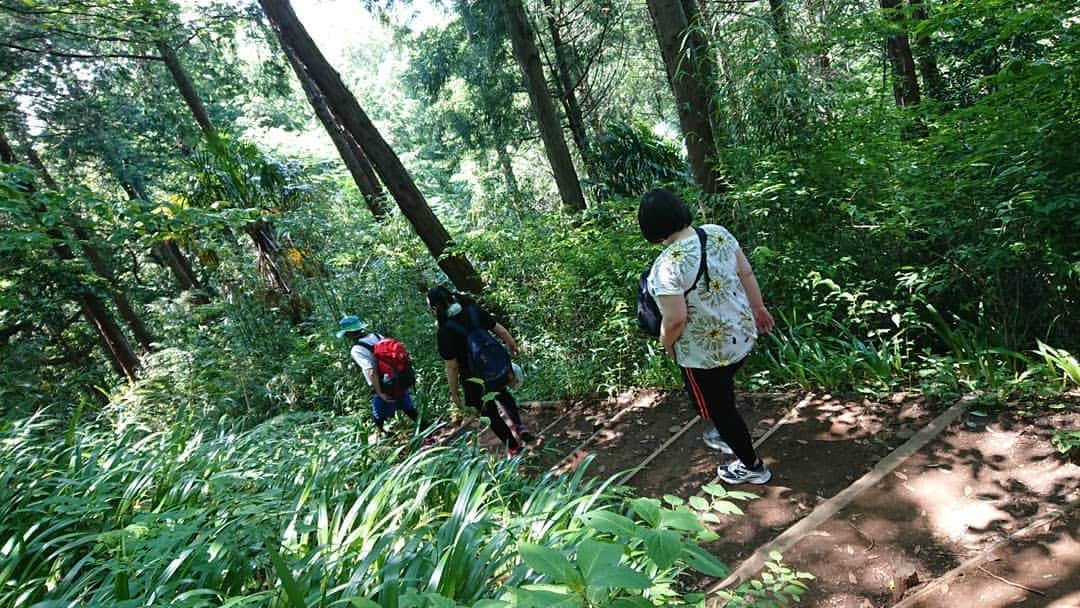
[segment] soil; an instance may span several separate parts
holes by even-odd
[[[987,417],[964,415],[783,554],[786,566],[816,575],[799,605],[832,608],[890,606],[925,589],[915,606],[937,608],[1019,606],[1080,607],[1080,534],[1075,503],[1080,494],[1080,468],[1055,450],[1048,441],[1056,429],[1080,427],[1080,399],[1073,395],[1062,411],[1025,417],[1007,411]],[[739,394],[737,405],[756,439],[769,435],[757,450],[774,473],[768,485],[736,487],[760,498],[740,504],[743,516],[725,516],[713,527],[721,538],[707,547],[732,568],[862,476],[952,404],[931,403],[915,395],[899,393],[880,400],[799,393]],[[542,440],[521,460],[526,475],[554,469],[565,473],[587,465],[586,474],[604,477],[615,475],[643,496],[692,496],[705,484],[717,483],[716,466],[731,459],[705,446],[700,438],[709,423],[697,418],[684,393],[643,390],[608,397],[596,396],[563,402],[522,404],[523,420]],[[506,453],[489,430],[480,437],[498,456]],[[715,590],[717,579],[687,580],[689,588]],[[1015,543],[1002,541],[1022,531]]]

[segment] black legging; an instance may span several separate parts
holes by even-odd
[[[519,445],[510,428],[505,422],[500,414],[496,400],[502,404],[507,416],[515,426],[521,425],[520,414],[515,400],[511,393],[505,387],[499,390],[497,397],[486,402],[482,402],[484,394],[490,391],[482,384],[463,377],[461,381],[464,391],[465,404],[476,409],[490,420],[491,427],[496,436],[511,449],[517,448]]]
[[[692,403],[696,406],[701,417],[712,420],[720,435],[746,467],[753,467],[759,462],[747,426],[735,407],[734,375],[742,364],[743,360],[730,365],[707,369],[681,368],[683,379]]]

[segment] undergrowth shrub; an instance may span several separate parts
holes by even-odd
[[[85,423],[70,426],[45,414],[0,425],[0,456],[6,464],[0,494],[0,603],[11,608],[57,604],[202,606],[227,605],[504,606],[586,601],[596,606],[687,604],[678,582],[692,571],[722,577],[727,569],[698,544],[717,538],[702,522],[741,511],[733,502],[750,496],[710,486],[702,497],[656,499],[631,498],[611,481],[588,480],[584,467],[572,476],[522,476],[516,460],[493,459],[471,440],[463,444],[419,450],[419,440],[403,444],[367,444],[351,418],[308,413],[280,416],[246,430],[229,417],[212,426],[198,426],[195,411],[180,411],[167,431],[146,431],[131,417],[116,418],[108,429]],[[804,591],[807,574],[789,573],[757,584],[753,592],[788,600]]]

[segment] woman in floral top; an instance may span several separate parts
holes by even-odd
[[[734,375],[751,350],[758,335],[772,330],[775,321],[764,305],[758,284],[748,261],[735,238],[724,227],[708,224],[700,227],[705,236],[707,268],[695,285],[701,261],[702,247],[698,233],[691,225],[691,214],[679,196],[665,189],[655,189],[642,196],[638,212],[639,226],[646,241],[667,245],[654,263],[647,281],[649,290],[657,302],[662,315],[660,339],[665,350],[679,365],[690,397],[702,417],[712,419],[715,429],[705,434],[706,444],[738,458],[718,468],[718,475],[727,483],[766,483],[771,477],[771,472],[754,450],[747,426],[735,407]]]

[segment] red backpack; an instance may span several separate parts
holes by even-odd
[[[363,342],[358,343],[371,350],[375,359],[383,392],[395,396],[402,395],[415,384],[415,372],[411,363],[409,353],[399,340],[387,337],[380,337],[373,347]]]

